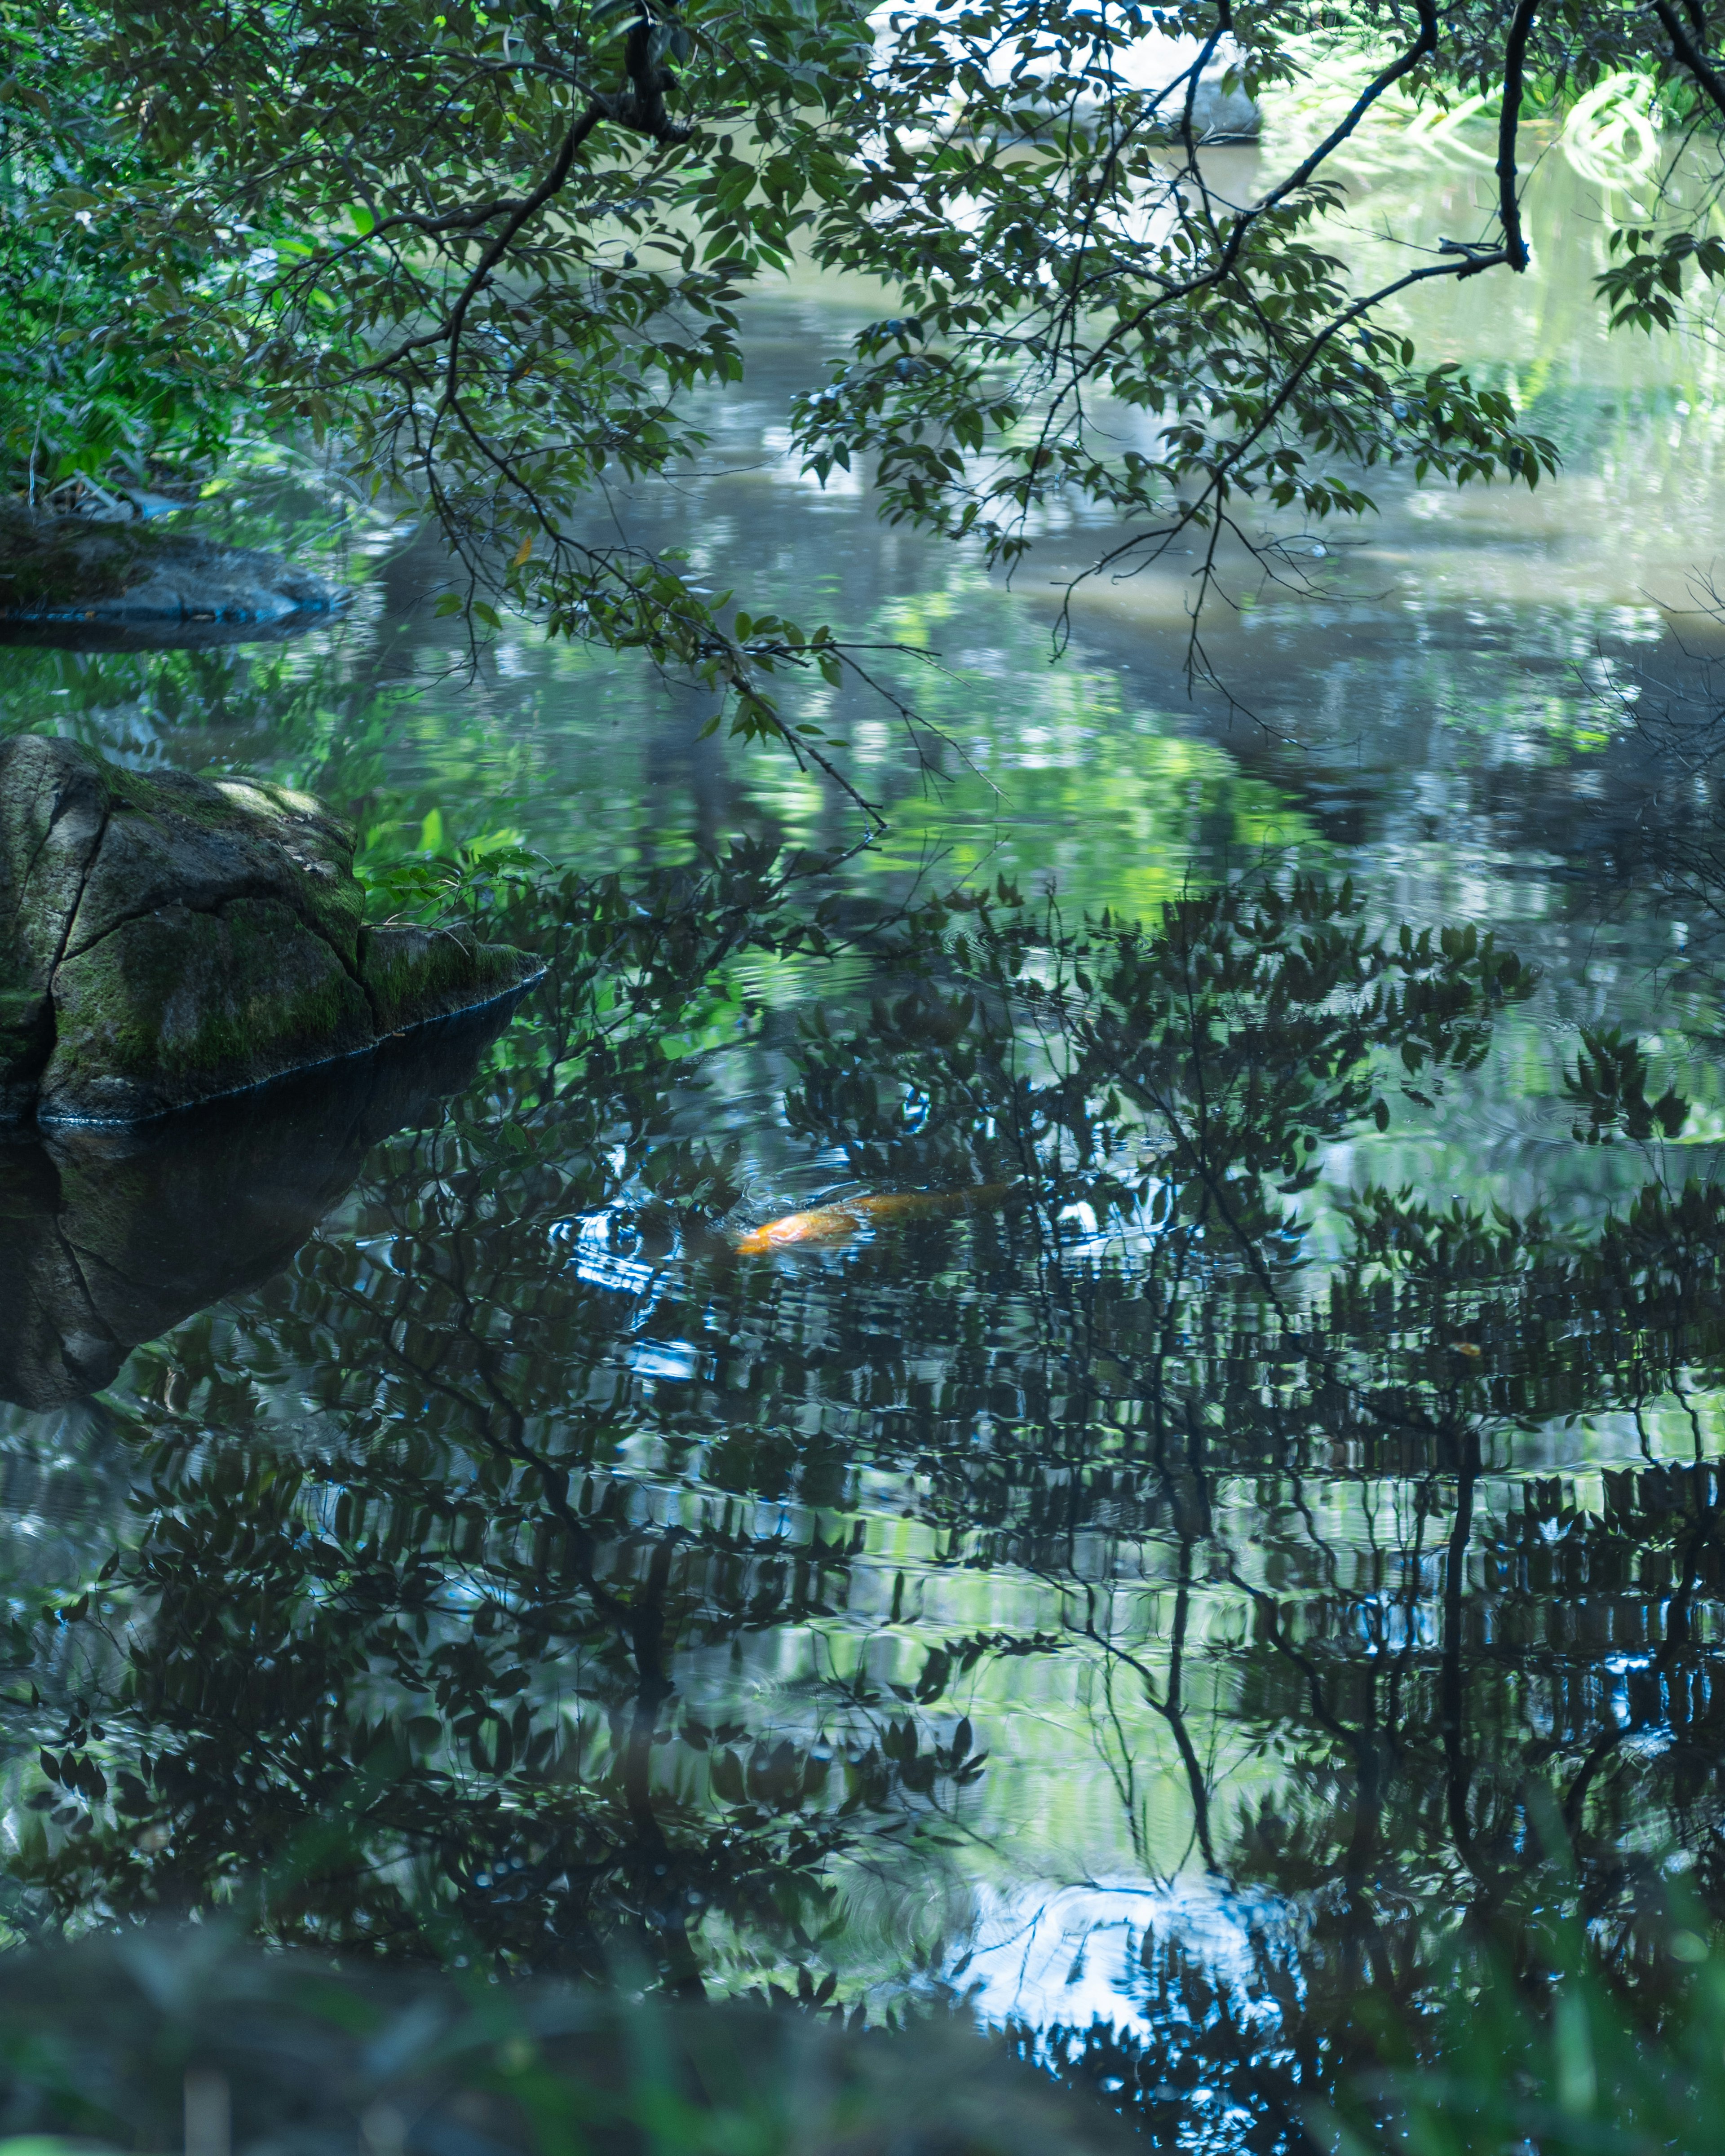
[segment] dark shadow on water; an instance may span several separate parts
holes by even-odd
[[[51,649],[90,654],[159,652],[281,642],[342,620],[346,606],[300,609],[272,621],[188,619],[0,620],[0,649]]]
[[[38,1411],[70,1404],[112,1383],[130,1353],[218,1298],[251,1289],[279,1271],[354,1181],[367,1149],[393,1132],[434,1118],[443,1101],[470,1082],[479,1057],[513,1014],[513,998],[357,1058],[135,1130],[72,1127],[0,1137],[0,1398]]]

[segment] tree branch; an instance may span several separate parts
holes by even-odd
[[[1721,114],[1725,116],[1725,84],[1694,43],[1668,0],[1654,0],[1654,10],[1671,42],[1675,59],[1687,70]]]
[[[1499,213],[1504,236],[1504,256],[1512,270],[1525,271],[1529,258],[1522,226],[1517,190],[1516,147],[1523,89],[1526,54],[1538,0],[1518,0],[1506,44],[1497,169],[1499,185]]]
[[[1303,186],[1358,126],[1372,108],[1395,84],[1437,50],[1438,20],[1435,0],[1415,0],[1420,29],[1414,44],[1384,69],[1362,92],[1341,121],[1288,177],[1262,200],[1249,215],[1262,214]],[[1529,0],[1522,0],[1530,21],[1532,11]]]
[[[446,219],[396,218],[429,232],[443,226],[470,227],[507,211],[506,221],[487,244],[455,301],[437,329],[403,341],[384,357],[361,371],[355,379],[390,372],[415,350],[447,342],[446,400],[453,403],[458,393],[458,365],[461,333],[470,305],[521,231],[566,186],[578,149],[603,121],[647,136],[662,146],[685,142],[693,132],[692,123],[671,119],[664,96],[673,79],[660,64],[655,43],[660,27],[645,8],[627,40],[625,65],[630,88],[620,97],[594,94],[567,132],[548,172],[531,193],[512,203],[486,203]]]
[[[1256,203],[1238,213],[1219,259],[1209,270],[1163,290],[1127,320],[1122,320],[1099,343],[1083,371],[1094,375],[1111,348],[1137,332],[1156,310],[1222,284],[1233,270],[1255,223],[1302,187],[1391,87],[1436,49],[1439,32],[1435,0],[1416,0],[1420,27],[1416,41],[1367,85],[1340,123],[1289,177]],[[1522,0],[1531,21],[1532,0]]]

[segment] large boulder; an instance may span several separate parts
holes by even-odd
[[[259,780],[133,773],[61,739],[23,735],[0,744],[0,1120],[131,1124],[372,1048],[392,1034],[516,993],[539,970],[522,952],[480,941],[469,928],[376,927],[363,924],[351,832],[311,798]]]
[[[321,578],[263,552],[222,546],[193,531],[172,529],[151,521],[109,521],[77,516],[50,516],[0,498],[0,642],[186,644],[285,634],[328,618],[345,603],[345,595]]]

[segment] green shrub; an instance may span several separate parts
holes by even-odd
[[[5,352],[8,393],[0,402],[0,492],[39,493],[74,473],[142,480],[163,464],[204,468],[231,436],[239,406],[223,382],[221,349],[199,335],[193,305],[207,250],[191,224],[165,246],[157,230],[146,254],[135,245],[126,203],[161,182],[113,106],[112,94],[65,49],[66,30],[54,11],[0,0],[0,341]]]

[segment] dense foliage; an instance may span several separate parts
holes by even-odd
[[[141,486],[162,462],[204,471],[223,451],[242,403],[223,346],[192,305],[205,255],[200,236],[172,207],[181,178],[115,118],[113,93],[81,52],[77,23],[51,9],[0,6],[0,339],[8,388],[0,408],[0,487],[39,497],[77,473]]]
[[[1721,1900],[1719,1731],[1708,1633],[1725,1576],[1725,1491],[1702,1407],[1725,1368],[1720,1188],[1662,1178],[1582,1224],[1368,1184],[1325,1217],[1317,1163],[1476,1065],[1528,972],[1483,936],[1385,925],[1349,887],[1266,875],[1190,895],[1147,924],[1072,920],[1006,887],[849,924],[843,989],[762,998],[844,942],[794,868],[747,849],[681,878],[521,882],[501,846],[470,860],[495,927],[545,949],[555,977],[459,1106],[330,1163],[340,1220],[222,1312],[157,1322],[100,1414],[116,1523],[72,1591],[19,1597],[8,1650],[6,1918],[16,1931],[229,1907],[271,1940],[582,1974],[648,1964],[671,1989],[761,1988],[815,2005],[869,1990],[845,1892],[883,1881],[916,1909],[892,1982],[941,1944],[941,1866],[991,1773],[977,1694],[998,1673],[1056,1666],[1088,1689],[1086,1730],[1147,1870],[1153,1774],[1172,1768],[1194,1865],[1247,1912],[1232,1973],[1147,1930],[1132,1978],[1152,2039],[1098,2024],[1025,2034],[1025,2049],[1168,2133],[1214,2101],[1263,2149],[1291,2151],[1361,2052],[1363,1983],[1426,2044],[1447,1979],[1432,1931],[1521,1922],[1558,1838],[1575,1866],[1556,1888],[1619,1964],[1660,1974],[1671,1927],[1663,1850]],[[1399,455],[1457,477],[1537,476],[1550,457],[1502,400],[1390,339],[1315,232],[1347,129],[1244,203],[1223,198],[1186,100],[1123,85],[1111,62],[1150,19],[1040,8],[864,21],[843,12],[839,9],[7,8],[5,266],[33,412],[7,436],[10,484],[213,458],[244,415],[318,431],[352,470],[444,518],[482,622],[505,596],[739,691],[744,729],[778,728],[765,672],[855,656],[696,588],[675,558],[589,538],[578,506],[612,473],[666,472],[696,448],[687,397],[741,367],[739,298],[797,252],[884,280],[893,307],[797,421],[815,465],[877,459],[889,509],[1014,559],[1065,501],[1121,518],[1124,566],[1198,531],[1204,578],[1288,521],[1362,506],[1363,469]],[[1419,265],[1410,280],[1517,274],[1519,96],[1645,69],[1712,154],[1704,15],[1517,7],[1352,11],[1343,28],[1390,52],[1348,125],[1394,90],[1436,97],[1511,84],[1497,226]],[[1582,1988],[1577,2015],[1504,2029],[1500,2076],[1386,2090],[1389,2133],[1589,2144],[1702,2102],[1707,2076],[1622,2046],[1610,1993]],[[858,1242],[842,1280],[738,1261],[739,1168],[706,1074],[759,1038],[774,1132],[798,1172],[913,1193],[1007,1186],[1012,1203]],[[1603,1024],[1568,1042],[1561,1143],[1653,1147],[1689,1116],[1640,1042]],[[1627,323],[1666,320],[1716,248],[1657,198],[1620,241],[1601,297]],[[1635,1435],[1596,1496],[1517,1464],[1514,1440],[1564,1418],[1609,1414]],[[349,746],[289,670],[259,688],[271,723],[303,725],[310,782],[347,757],[351,795],[389,727]],[[5,1160],[8,1235],[72,1238],[77,1192],[23,1147]],[[1251,84],[1296,65],[1311,12],[1243,8],[1226,21]],[[1661,840],[1667,881],[1718,891],[1716,825]],[[444,870],[379,850],[379,906],[444,900]],[[1011,1579],[985,1623],[922,1613],[928,1586]],[[217,710],[221,669],[192,661],[151,708]],[[780,1690],[732,1689],[746,1653],[784,1643]],[[1157,18],[1197,37],[1190,88],[1225,26],[1200,10]],[[258,1173],[209,1148],[209,1189]],[[145,1183],[105,1174],[110,1224]],[[1240,1768],[1275,1759],[1276,1804]]]
[[[6,439],[12,485],[126,454],[210,451],[234,397],[266,420],[309,427],[367,483],[420,500],[444,521],[481,623],[505,595],[536,608],[553,629],[635,644],[736,697],[744,732],[782,731],[765,677],[778,668],[855,665],[831,637],[716,598],[670,557],[593,535],[579,507],[612,476],[669,471],[700,449],[689,393],[741,375],[738,301],[796,256],[879,280],[892,305],[794,421],[814,470],[872,459],[887,513],[978,541],[1010,565],[1053,516],[1086,504],[1117,527],[1095,565],[1121,570],[1197,543],[1196,608],[1240,545],[1274,565],[1278,532],[1368,506],[1370,468],[1395,458],[1456,480],[1539,475],[1553,459],[1506,400],[1382,326],[1385,303],[1433,280],[1518,272],[1529,259],[1517,194],[1523,98],[1563,95],[1625,67],[1651,73],[1709,147],[1725,89],[1709,61],[1705,15],[1596,8],[1287,4],[1098,10],[1060,0],[863,10],[850,0],[700,0],[690,6],[347,0],[198,8],[58,4],[1,8],[10,354],[33,388]],[[1450,240],[1375,290],[1319,239],[1353,141],[1385,98],[1487,91],[1501,105],[1497,228]],[[1287,171],[1223,175],[1199,141],[1198,91],[1225,64],[1250,91],[1291,79],[1335,48],[1378,55],[1350,110]],[[1717,239],[1655,190],[1615,240],[1600,295],[1619,321],[1668,321],[1691,279],[1720,269]]]

